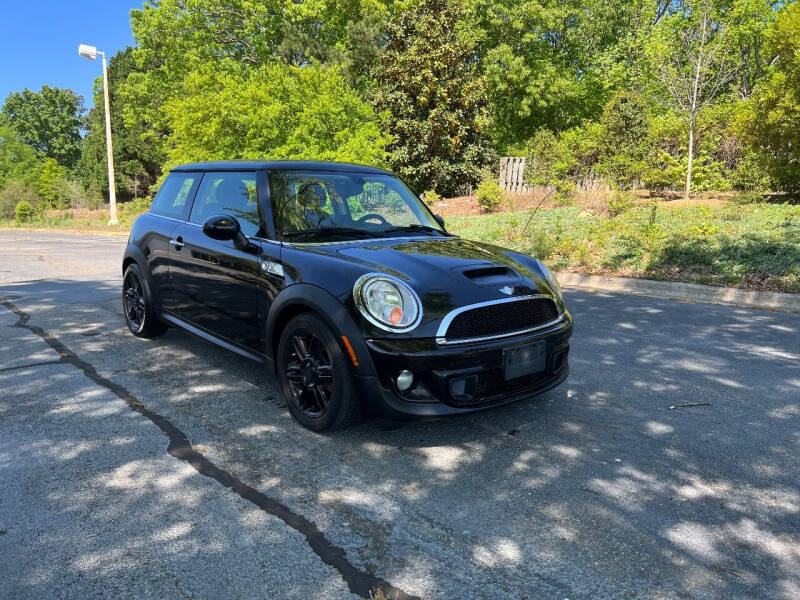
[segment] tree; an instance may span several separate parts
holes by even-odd
[[[60,164],[72,170],[80,157],[81,131],[84,124],[84,109],[82,97],[69,89],[43,86],[40,92],[35,92],[25,89],[21,92],[13,92],[6,99],[2,109],[2,121],[9,127],[14,130],[22,141],[44,155],[54,159]]]
[[[44,201],[47,208],[69,208],[69,203],[64,193],[67,181],[67,170],[54,159],[48,157],[44,162],[36,187],[36,191],[40,197]]]
[[[800,192],[800,4],[789,4],[782,9],[767,34],[772,53],[776,56],[766,77],[756,88],[751,99],[743,106],[736,121],[735,128],[744,141],[756,149],[773,178],[785,191]]]
[[[116,185],[118,193],[122,199],[143,196],[157,179],[166,158],[161,141],[148,134],[141,121],[137,119],[129,123],[119,90],[130,74],[138,72],[133,55],[133,48],[129,47],[109,58],[108,76],[114,150]],[[83,141],[81,156],[77,168],[81,180],[88,187],[98,192],[107,192],[108,187],[106,153],[106,145],[102,80],[98,79],[95,86],[94,108],[89,112],[87,123],[88,131]]]
[[[668,33],[669,37],[665,40],[663,35],[658,38],[652,58],[656,65],[657,76],[667,93],[665,100],[674,108],[686,115],[688,122],[688,151],[685,190],[687,196],[691,194],[692,175],[697,117],[701,110],[716,100],[736,75],[736,66],[730,58],[730,41],[727,36],[724,23],[714,19],[711,6],[707,0],[701,0],[701,4],[685,4],[686,12],[677,14],[662,22],[663,28],[661,33]]]
[[[325,65],[345,68],[350,82],[363,88],[368,86],[372,68],[383,41],[381,22],[389,17],[390,0],[316,0],[312,2],[284,2],[280,0],[191,0],[147,0],[142,9],[131,11],[131,25],[137,46],[131,53],[136,66],[119,87],[125,127],[165,154],[168,149],[163,143],[173,136],[173,123],[164,108],[173,101],[180,101],[188,79],[210,70],[236,78],[246,77],[249,71],[281,63],[301,67]]]
[[[630,187],[639,183],[645,167],[644,159],[647,151],[647,142],[650,131],[650,127],[647,103],[641,95],[634,92],[620,92],[612,97],[605,106],[601,120],[602,129],[601,146],[599,157],[601,171],[619,185]]]
[[[0,126],[0,188],[7,181],[20,181],[30,185],[37,181],[41,168],[41,160],[34,149],[21,141],[14,130]]]
[[[314,65],[299,67],[277,64],[255,68],[234,68],[227,65],[220,71],[210,64],[189,75],[183,83],[181,92],[166,104],[165,112],[173,127],[168,140],[170,164],[209,159],[263,158],[332,160],[377,165],[385,165],[387,139],[381,134],[378,120],[371,106],[354,91],[339,68]]]
[[[599,117],[607,100],[617,91],[627,89],[634,81],[639,70],[642,41],[662,10],[665,0],[515,0],[500,2],[469,0],[479,39],[479,54],[488,83],[492,136],[500,148],[520,145],[537,131],[544,128],[558,132],[581,125],[587,120]]]
[[[488,118],[485,80],[479,75],[476,54],[476,43],[462,26],[463,10],[456,0],[422,0],[402,13],[389,27],[389,43],[377,71],[377,85],[374,97],[376,107],[387,114],[386,126],[393,139],[389,147],[391,165],[419,191],[433,190],[441,194],[455,194],[466,184],[471,185],[480,179],[479,171],[490,161],[491,152],[486,135]]]

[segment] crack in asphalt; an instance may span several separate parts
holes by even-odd
[[[265,495],[213,463],[204,455],[193,448],[186,434],[168,419],[149,408],[124,387],[100,375],[92,364],[80,358],[68,347],[52,334],[37,326],[29,324],[30,315],[5,298],[0,304],[16,315],[19,320],[12,326],[26,329],[37,335],[62,357],[52,363],[67,363],[83,371],[85,376],[121,399],[131,408],[155,424],[170,440],[166,451],[172,456],[186,462],[202,475],[213,479],[263,511],[278,518],[291,528],[304,535],[312,551],[325,563],[337,570],[352,593],[368,599],[373,597],[372,593],[380,590],[394,600],[416,600],[420,599],[361,569],[350,563],[343,548],[334,545],[315,524],[278,501]]]
[[[9,367],[0,368],[0,373],[24,369],[29,368],[34,368],[44,366],[55,365],[64,363],[66,361],[62,358],[46,361],[35,362]]]

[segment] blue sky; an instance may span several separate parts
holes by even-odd
[[[110,57],[118,50],[133,43],[129,20],[130,9],[141,7],[142,0],[0,0],[0,106],[10,92],[21,90],[26,87],[35,91],[43,85],[71,88],[83,96],[87,108],[92,105],[92,89],[94,78],[101,75],[100,58],[93,62],[78,56],[77,48],[80,43],[95,45]]]

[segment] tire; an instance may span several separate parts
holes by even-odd
[[[276,360],[276,366],[282,392],[293,417],[303,426],[317,432],[338,430],[356,422],[360,417],[360,404],[355,392],[349,363],[335,335],[324,321],[314,313],[304,313],[291,319],[281,332]]]
[[[136,263],[131,263],[125,271],[123,278],[122,293],[123,312],[128,326],[131,332],[138,337],[147,338],[158,336],[165,331],[166,327],[159,318],[156,309],[151,290],[140,266]]]

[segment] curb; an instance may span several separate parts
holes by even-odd
[[[121,238],[129,236],[131,230],[115,230],[111,231],[95,230],[77,230],[63,229],[55,227],[51,228],[38,228],[16,227],[0,227],[0,232],[46,233],[69,235],[73,235],[96,236]]]
[[[739,289],[669,281],[659,281],[642,279],[595,276],[566,272],[558,272],[557,277],[561,287],[593,292],[610,292],[645,296],[661,299],[726,305],[794,313],[800,313],[800,294]]]

